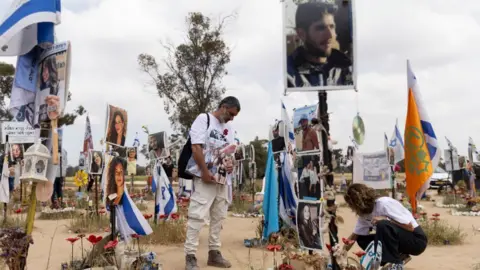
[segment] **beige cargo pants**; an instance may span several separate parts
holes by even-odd
[[[220,238],[220,233],[222,229],[222,221],[226,218],[228,207],[227,198],[228,190],[227,185],[213,184],[203,182],[200,178],[194,178],[194,191],[190,198],[190,203],[188,211],[187,231],[185,244],[184,247],[186,255],[195,254],[197,250],[199,242],[199,235],[200,231],[205,224],[205,220],[209,215],[210,220],[209,233],[209,250],[219,250],[221,245]]]

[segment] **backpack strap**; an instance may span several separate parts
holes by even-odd
[[[206,113],[207,117],[207,130],[209,128],[210,124],[210,120],[209,113]]]

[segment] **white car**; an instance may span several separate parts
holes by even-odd
[[[443,169],[439,167],[437,167],[434,172],[430,179],[430,187],[436,189],[441,189],[446,186],[451,186],[452,184],[452,178],[451,174],[450,174]]]

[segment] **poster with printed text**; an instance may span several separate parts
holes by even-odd
[[[336,90],[355,89],[356,78],[355,59],[356,55],[355,42],[355,28],[354,11],[352,1],[336,0],[284,0],[283,5],[283,28],[284,50],[283,60],[285,88],[287,92],[303,91]]]
[[[53,119],[57,119],[63,115],[68,97],[68,90],[70,71],[70,42],[66,42],[58,43],[45,50],[40,57],[39,64],[38,63],[39,69],[37,87],[37,91],[35,99],[35,117],[34,122],[35,126]]]
[[[354,157],[353,176],[353,183],[361,183],[375,189],[387,189],[391,188],[391,170],[386,151],[381,151],[373,153],[355,153]]]

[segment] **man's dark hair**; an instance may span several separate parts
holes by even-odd
[[[235,97],[231,96],[227,96],[229,97],[226,97],[220,101],[218,108],[219,109],[223,106],[230,108],[235,107],[239,112],[241,109],[240,103],[239,100]]]
[[[326,3],[322,3],[315,2],[311,3],[307,3],[299,4],[297,8],[295,18],[296,28],[300,28],[306,30],[308,30],[311,24],[320,20],[324,14],[330,14],[335,15],[338,9],[337,5]]]

